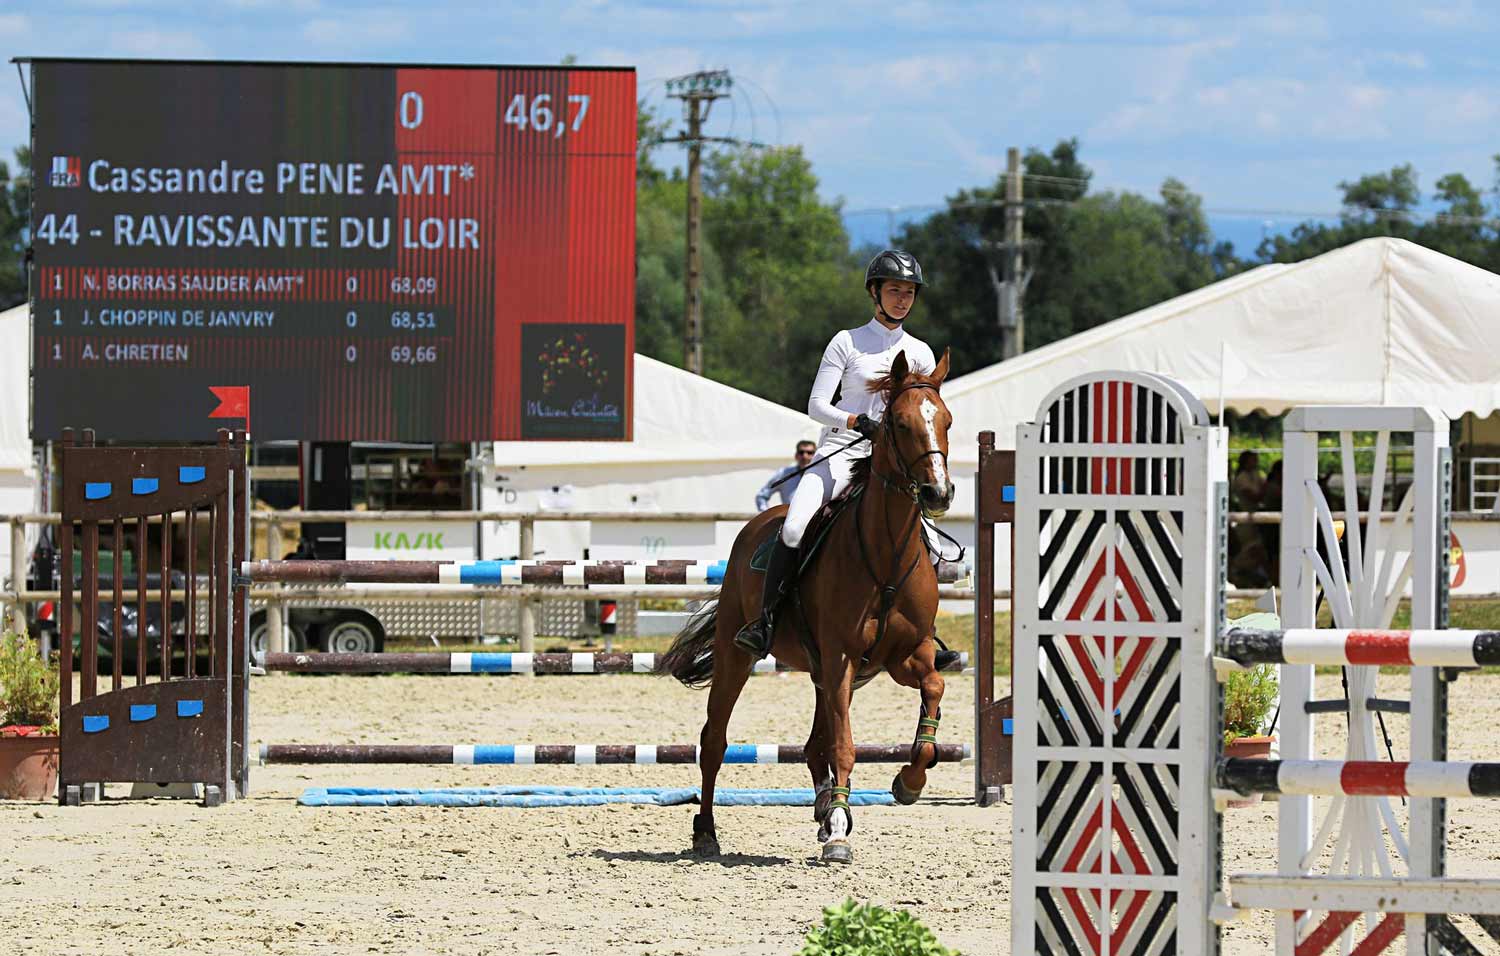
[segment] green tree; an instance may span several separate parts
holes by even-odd
[[[1410,163],[1392,168],[1389,172],[1365,175],[1352,182],[1339,182],[1345,206],[1358,210],[1404,212],[1413,209],[1421,201],[1415,168]]]
[[[1199,198],[1174,178],[1164,182],[1159,203],[1133,194],[1088,194],[1092,172],[1081,160],[1077,139],[1060,141],[1050,152],[1029,149],[1023,159],[1025,203],[1024,235],[1026,266],[1033,274],[1024,299],[1026,346],[1030,350],[1206,284],[1242,267],[1228,244],[1214,244]],[[930,275],[921,306],[936,318],[929,340],[937,347],[952,345],[956,372],[963,373],[1001,360],[996,283],[1000,276],[1004,214],[1004,175],[991,186],[962,191],[948,200],[948,209],[906,229],[897,240],[921,259]]]
[[[16,169],[14,173],[4,161],[0,159],[0,308],[7,308],[25,302],[27,294],[26,251],[31,199],[31,158],[29,146],[22,146],[15,150]]]
[[[707,157],[704,166],[704,240],[722,264],[718,285],[727,300],[727,308],[715,308],[706,297],[704,312],[705,372],[715,379],[795,408],[805,407],[808,390],[824,347],[837,330],[864,322],[870,310],[862,289],[862,274],[851,252],[838,203],[826,203],[817,195],[818,181],[800,147],[777,149],[748,149],[718,152]],[[705,293],[715,290],[716,281],[705,266]]]
[[[685,234],[687,187],[684,178],[653,174],[637,188],[636,350],[651,357],[680,367],[685,364],[684,343],[686,245]],[[704,314],[720,324],[735,321],[736,310],[726,293],[719,257],[711,245],[704,243],[702,289]]]
[[[1335,250],[1368,237],[1385,236],[1401,237],[1491,271],[1500,271],[1500,235],[1482,193],[1459,172],[1438,177],[1432,200],[1443,207],[1431,218],[1415,215],[1421,199],[1416,169],[1409,163],[1340,184],[1346,208],[1337,222],[1306,222],[1298,224],[1288,236],[1271,237],[1258,248],[1257,255],[1264,261],[1296,262]],[[1500,154],[1494,158],[1500,171]]]

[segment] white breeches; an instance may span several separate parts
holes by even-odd
[[[780,536],[783,543],[792,548],[799,547],[809,523],[823,505],[846,489],[850,481],[852,467],[860,458],[857,454],[841,453],[825,461],[821,461],[805,472],[790,502]],[[815,452],[815,460],[844,447],[844,443],[828,442]]]
[[[816,464],[805,472],[792,497],[780,535],[781,541],[789,547],[798,548],[807,527],[820,508],[835,496],[842,493],[849,486],[853,465],[865,456],[843,453]],[[844,446],[837,443],[828,443],[819,448],[814,455],[815,460]],[[939,540],[935,532],[929,531],[929,539],[935,543],[930,557],[935,566],[942,559],[936,544]],[[925,516],[921,521],[930,529],[936,526]]]

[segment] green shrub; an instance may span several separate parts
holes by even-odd
[[[941,945],[932,932],[905,910],[893,912],[876,905],[856,903],[853,899],[847,899],[841,906],[825,908],[823,925],[809,934],[799,956],[959,956],[958,952]]]
[[[7,630],[0,633],[0,727],[15,725],[43,727],[44,732],[56,732],[59,679],[57,670],[43,658],[36,644],[25,634]]]
[[[1274,664],[1261,664],[1248,669],[1230,674],[1224,686],[1224,740],[1226,744],[1238,738],[1261,735],[1266,729],[1277,695],[1278,688]]]

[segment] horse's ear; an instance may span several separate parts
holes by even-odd
[[[905,352],[901,351],[897,353],[890,367],[889,377],[893,386],[900,386],[910,372]]]
[[[931,376],[934,384],[941,385],[946,378],[950,370],[950,349],[946,348],[941,358],[938,362]]]

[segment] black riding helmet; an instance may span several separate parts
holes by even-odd
[[[903,251],[897,250],[884,250],[875,256],[867,266],[865,287],[868,293],[874,287],[874,296],[878,312],[888,321],[893,322],[897,321],[886,313],[880,300],[879,289],[886,280],[899,280],[911,282],[915,285],[918,295],[924,284],[921,268],[915,257]]]

